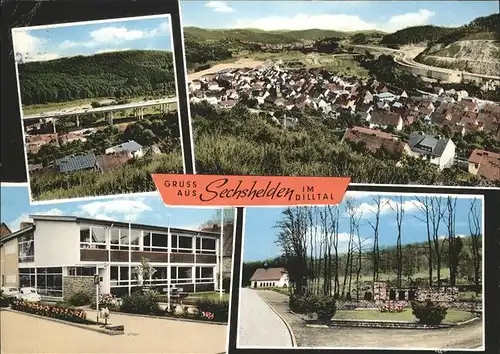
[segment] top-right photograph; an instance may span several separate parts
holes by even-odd
[[[485,188],[500,188],[500,18],[497,1],[431,1],[427,2],[357,1],[181,1],[181,6],[196,168],[198,174],[313,176],[332,176],[351,177],[352,184],[466,186]]]

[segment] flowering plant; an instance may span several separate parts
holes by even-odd
[[[12,309],[20,311],[34,314],[78,323],[86,323],[86,312],[80,309],[66,308],[40,303],[29,302],[20,300],[14,300],[12,303]]]
[[[208,312],[203,312],[201,313],[201,317],[204,319],[210,320],[214,320],[215,316],[213,313],[206,311]]]
[[[397,313],[403,312],[404,310],[404,306],[401,304],[395,302],[389,301],[391,302],[384,303],[379,306],[379,308],[380,312]]]

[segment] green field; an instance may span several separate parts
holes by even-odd
[[[219,292],[202,292],[198,293],[194,293],[189,295],[187,299],[191,300],[200,299],[218,301],[221,299],[220,294]],[[229,301],[230,297],[230,294],[226,293],[222,293],[222,301]]]
[[[285,51],[279,53],[257,52],[242,52],[238,55],[241,57],[259,60],[271,60],[275,61],[280,60],[284,62],[283,67],[288,68],[324,68],[335,73],[343,75],[353,75],[361,77],[368,77],[368,71],[360,66],[353,58],[316,53],[311,53],[305,54],[298,51]]]
[[[332,319],[343,320],[373,320],[396,321],[405,321],[414,322],[418,320],[413,315],[411,309],[406,309],[400,313],[389,313],[387,312],[383,313],[378,310],[366,309],[368,310],[338,310]],[[477,317],[472,313],[454,309],[448,309],[443,323],[456,323],[465,321]]]

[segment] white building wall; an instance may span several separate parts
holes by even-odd
[[[35,263],[37,267],[47,267],[67,265],[72,265],[80,262],[80,230],[79,225],[74,222],[62,222],[39,220],[35,220],[35,230],[34,243]]]
[[[440,159],[440,161],[439,165],[440,169],[449,168],[454,164],[456,147],[453,141],[449,140],[446,146]]]

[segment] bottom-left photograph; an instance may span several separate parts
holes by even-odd
[[[0,243],[1,290],[0,294],[2,353],[225,353],[227,346],[230,288],[232,267],[235,208],[174,208],[165,206],[157,192],[39,205],[30,205],[27,185],[1,185],[1,204],[6,206],[2,211]]]

